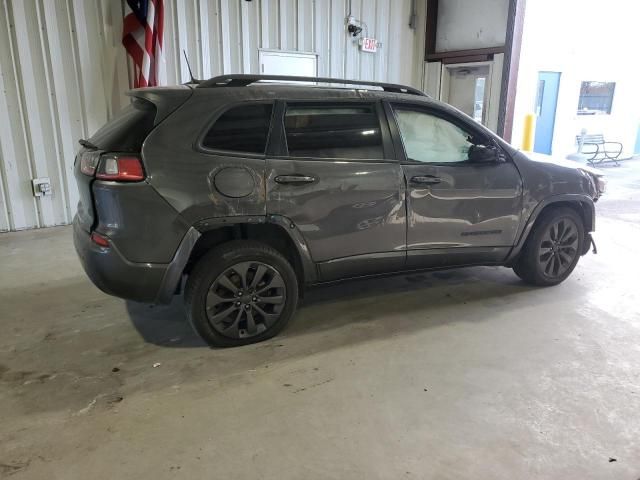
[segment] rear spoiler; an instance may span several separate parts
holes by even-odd
[[[188,86],[174,86],[170,87],[156,87],[133,89],[125,93],[132,98],[139,98],[150,102],[154,104],[156,108],[156,116],[154,120],[154,125],[158,124],[188,100],[193,93],[193,89]]]

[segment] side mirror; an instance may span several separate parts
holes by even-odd
[[[473,145],[469,147],[468,153],[468,157],[469,161],[476,163],[499,163],[504,161],[504,158],[499,151],[497,147],[481,145]]]

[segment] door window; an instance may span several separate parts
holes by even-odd
[[[202,144],[205,148],[245,153],[265,154],[272,110],[272,104],[249,104],[232,108],[223,113],[215,122],[203,138]]]
[[[285,129],[289,156],[298,157],[332,158],[345,159],[383,159],[383,144],[378,116],[374,105],[347,104],[339,105],[303,105],[289,104],[286,110],[285,117]]]
[[[539,78],[538,83],[536,99],[536,116],[540,116],[542,112],[543,99],[544,99],[545,80]]]
[[[395,114],[406,153],[407,159],[427,163],[450,163],[463,162],[468,160],[469,149],[472,145],[469,134],[449,121],[437,116],[420,111],[395,107]]]

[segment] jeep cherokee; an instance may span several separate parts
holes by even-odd
[[[568,277],[592,243],[595,218],[594,203],[604,191],[604,182],[597,170],[570,162],[560,162],[519,152],[472,118],[407,86],[336,79],[242,75],[229,75],[177,87],[136,89],[130,92],[131,104],[81,145],[74,168],[81,196],[74,222],[74,244],[87,275],[105,293],[140,302],[167,303],[183,289],[188,318],[199,335],[211,346],[235,346],[264,340],[278,333],[292,317],[305,286],[365,276],[476,265],[510,266],[523,281],[540,286],[556,285]],[[316,85],[272,82],[313,81]]]

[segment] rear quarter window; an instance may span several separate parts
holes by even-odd
[[[102,150],[121,151],[140,151],[144,141],[154,127],[154,123],[156,112],[156,108],[154,104],[146,100],[139,98],[132,98],[131,103],[123,109],[113,118],[97,131],[89,140],[92,143]]]
[[[233,107],[223,113],[214,123],[207,132],[202,141],[202,146],[207,149],[244,153],[261,154],[265,153],[270,127],[273,104],[251,104]]]

